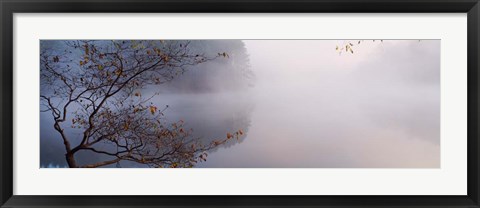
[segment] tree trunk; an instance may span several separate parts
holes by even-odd
[[[69,168],[77,168],[77,166],[73,153],[67,153],[66,156],[66,158]]]

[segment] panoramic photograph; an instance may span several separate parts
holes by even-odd
[[[206,40],[40,40],[40,168],[440,168],[440,40],[391,40],[387,39],[335,40],[244,40],[228,39]]]

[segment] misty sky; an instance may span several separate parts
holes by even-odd
[[[366,40],[357,45],[357,40],[244,40],[244,44],[249,57],[251,69],[255,76],[255,85],[243,91],[233,91],[190,93],[165,93],[156,100],[156,104],[172,106],[164,115],[172,121],[182,119],[195,130],[197,137],[214,137],[234,128],[243,127],[247,134],[238,142],[211,152],[206,162],[199,163],[197,167],[238,168],[440,168],[440,40],[392,40],[376,41]],[[51,122],[48,116],[41,114],[41,165],[65,165],[62,143],[54,139],[56,133],[49,129]],[[350,43],[354,43],[353,53],[347,52],[338,53],[335,48]],[[216,80],[228,80],[232,77],[216,77]],[[187,72],[185,76],[196,77]]]
[[[440,163],[440,40],[405,41],[389,40],[381,42],[366,41],[354,47],[354,54],[346,53],[338,54],[335,50],[336,45],[345,44],[349,41],[319,40],[281,41],[250,40],[245,42],[250,56],[252,66],[257,78],[257,84],[254,90],[256,107],[252,119],[251,128],[245,141],[234,148],[219,150],[217,154],[211,156],[206,166],[225,167],[353,167],[439,167]]]

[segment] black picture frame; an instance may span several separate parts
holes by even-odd
[[[235,0],[224,1],[220,0],[89,0],[82,1],[51,0],[0,0],[1,18],[1,52],[0,59],[1,67],[0,101],[1,99],[0,159],[0,201],[1,207],[332,207],[368,207],[372,206],[391,207],[416,207],[420,206],[431,207],[480,207],[479,180],[479,136],[478,120],[480,111],[479,106],[479,61],[480,57],[479,48],[479,34],[480,6],[478,0],[365,0],[247,0],[243,1]],[[319,12],[324,13],[467,13],[468,23],[468,146],[468,194],[464,196],[374,196],[370,195],[360,196],[249,196],[90,196],[35,196],[13,195],[13,152],[12,148],[13,140],[13,111],[14,107],[13,98],[13,13],[117,13],[125,13],[197,13],[201,12],[224,13],[315,13]]]

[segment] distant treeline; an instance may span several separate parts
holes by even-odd
[[[255,77],[250,65],[249,57],[244,43],[240,40],[192,40],[188,46],[191,52],[202,54],[208,57],[220,56],[219,58],[194,66],[188,68],[184,74],[165,84],[159,87],[161,92],[180,93],[199,93],[218,92],[243,90],[248,88],[254,86]]]

